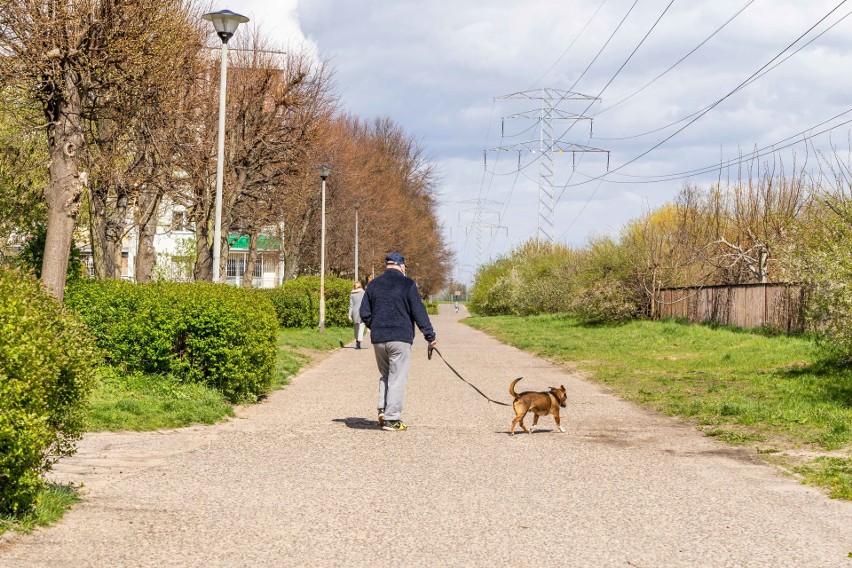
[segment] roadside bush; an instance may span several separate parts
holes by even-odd
[[[796,275],[806,285],[805,309],[808,328],[815,333],[821,345],[831,357],[844,361],[852,361],[852,279],[852,256],[848,244],[852,238],[852,196],[841,186],[832,193],[820,196],[820,200],[812,204],[801,224],[795,229],[798,243],[793,252]]]
[[[83,324],[72,314],[63,309],[41,286],[35,278],[0,265],[0,364],[0,514],[20,514],[32,508],[37,491],[43,486],[42,474],[49,470],[54,459],[72,454],[83,430],[85,400],[93,385],[98,354]]]
[[[320,278],[316,276],[304,276],[286,282],[274,289],[262,291],[269,299],[275,309],[280,327],[291,328],[318,326],[319,321],[319,304]],[[325,321],[327,326],[348,326],[349,299],[352,288],[352,281],[334,277],[325,277],[326,313]]]
[[[512,265],[510,259],[499,259],[493,263],[485,265],[481,265],[477,271],[470,293],[469,308],[473,313],[483,316],[504,315],[513,314],[511,299],[511,289]]]
[[[277,327],[272,304],[258,291],[200,282],[192,283],[158,282],[142,284],[113,280],[104,282],[85,281],[68,288],[65,297],[66,304],[81,316],[91,330],[110,363],[132,371],[159,374],[173,374],[179,381],[203,383],[215,387],[231,402],[252,401],[269,390],[274,370]]]
[[[577,287],[574,272],[577,253],[562,245],[529,241],[511,252],[509,257],[481,267],[477,274],[471,290],[470,309],[478,315],[529,315],[564,312],[569,310]]]

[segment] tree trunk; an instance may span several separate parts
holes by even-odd
[[[127,231],[127,211],[129,198],[127,188],[123,184],[117,188],[117,193],[115,206],[113,210],[108,212],[107,218],[106,247],[111,260],[108,274],[110,278],[118,279],[122,278],[122,253],[124,237]]]
[[[146,283],[151,281],[153,270],[156,263],[156,251],[154,247],[154,239],[157,227],[159,207],[163,194],[160,190],[141,192],[138,199],[136,211],[136,224],[138,232],[138,238],[135,268],[135,280],[140,283]]]
[[[196,239],[196,250],[197,256],[193,272],[195,281],[212,281],[212,248],[209,243],[212,238],[211,229],[208,225],[207,219],[201,218],[196,223],[195,233]]]
[[[105,192],[99,188],[97,180],[90,183],[89,192],[90,236],[90,240],[95,279],[105,280],[110,272],[107,268],[110,262],[106,249],[106,243],[107,237]]]
[[[253,276],[258,254],[258,236],[256,230],[251,230],[249,234],[250,240],[250,244],[241,287],[249,289],[253,288]]]
[[[99,183],[93,183],[90,190],[91,236],[92,251],[95,268],[95,276],[99,279],[117,279],[122,277],[122,252],[123,240],[126,233],[126,220],[128,204],[128,193],[126,188],[121,186],[116,189],[115,205],[110,205],[109,188]]]
[[[42,282],[54,297],[61,302],[64,295],[70,251],[76,216],[79,210],[84,182],[79,171],[79,155],[85,144],[81,118],[82,102],[77,83],[71,72],[67,71],[64,78],[66,98],[56,104],[56,108],[46,108],[48,123],[48,146],[50,158],[49,170],[50,180],[45,189],[45,196],[48,213],[47,231],[42,270]]]

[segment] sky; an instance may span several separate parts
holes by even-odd
[[[674,199],[686,182],[706,186],[721,177],[736,176],[738,156],[760,150],[751,167],[819,168],[819,153],[849,152],[852,101],[852,0],[455,0],[237,0],[213,3],[213,9],[228,9],[249,16],[281,49],[310,49],[332,66],[342,108],[362,118],[389,116],[421,144],[439,169],[439,216],[457,260],[455,277],[470,282],[478,264],[489,262],[538,234],[540,153],[528,151],[539,148],[540,120],[504,117],[542,109],[543,100],[503,100],[502,95],[550,88],[597,97],[599,101],[556,99],[560,111],[591,117],[591,121],[551,120],[554,137],[561,142],[608,150],[603,153],[554,154],[554,239],[572,246],[582,246],[589,238],[618,235],[624,224]]]

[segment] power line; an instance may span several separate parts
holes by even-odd
[[[627,12],[618,25],[592,60],[567,91],[572,91],[580,81],[594,64],[620,29],[631,13],[639,1],[635,0]]]
[[[702,112],[676,131],[659,142],[632,159],[618,167],[600,176],[591,178],[586,181],[571,185],[566,184],[564,187],[575,187],[598,179],[602,179],[612,174],[637,161],[670,140],[683,131],[739,90],[750,81],[804,37],[849,0],[842,0],[839,4],[802,34],[784,49],[734,89],[711,105],[705,108]]]
[[[580,31],[574,38],[569,45],[556,60],[539,78],[534,81],[530,87],[530,89],[534,88],[562,59],[571,49],[576,42],[582,35],[595,18],[607,0],[603,0],[589,19]]]
[[[763,147],[738,158],[682,173],[670,174],[652,179],[626,180],[606,180],[610,183],[623,184],[637,184],[658,183],[666,181],[675,181],[681,179],[687,179],[691,177],[724,168],[743,161],[753,160],[776,152],[809,140],[838,128],[852,123],[852,119],[850,119],[815,133],[805,136],[805,133],[852,111],[850,109],[809,129],[770,145]],[[579,172],[590,181],[602,179],[602,177],[591,177]],[[650,176],[632,176],[636,177],[652,177]]]
[[[594,116],[597,116],[614,108],[622,104],[636,95],[660,79],[671,71],[706,44],[711,39],[723,30],[729,24],[752,4],[756,0],[749,0],[744,6],[720,26],[718,27],[708,36],[704,40],[664,71],[642,86],[628,94],[624,96],[614,97],[619,100],[613,104],[598,111]]]
[[[778,62],[764,70],[765,67],[782,55],[824,20],[840,6],[838,6],[797,39],[789,45],[780,53],[773,58],[770,62],[728,94],[722,100],[744,88],[767,74],[785,62],[838,25],[849,16],[852,15],[852,11],[847,13],[837,21],[807,42],[800,46]],[[678,120],[657,128],[637,134],[621,137],[599,137],[595,139],[610,141],[625,140],[638,138],[661,131],[681,123],[697,115],[701,115],[721,102],[720,100]]]
[[[676,0],[671,0],[663,11],[623,63],[599,92],[596,96],[598,100],[603,93],[612,83],[626,66],[653,31],[674,3]],[[561,140],[573,127],[575,123],[572,123],[561,136],[556,139]],[[583,112],[587,112],[595,102],[593,100]]]

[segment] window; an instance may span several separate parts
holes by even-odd
[[[245,271],[245,258],[244,256],[237,258],[232,256],[227,259],[226,270],[226,276],[229,278],[233,278],[242,277]]]

